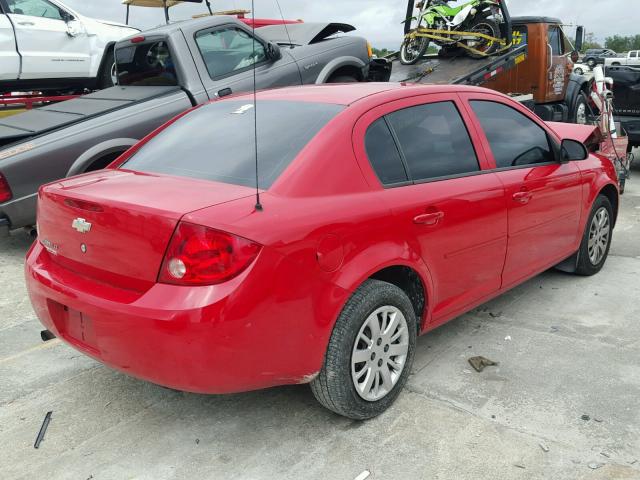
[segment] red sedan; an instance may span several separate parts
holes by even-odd
[[[593,131],[593,127],[546,123],[506,96],[477,87],[357,84],[289,88],[258,93],[256,109],[250,95],[224,99],[193,110],[149,136],[105,170],[48,184],[39,193],[39,239],[27,255],[26,274],[31,301],[44,326],[70,345],[105,364],[136,377],[181,390],[206,393],[237,392],[285,384],[310,383],[316,398],[331,411],[360,420],[380,414],[394,401],[409,375],[418,335],[423,334],[553,266],[582,275],[596,274],[606,261],[618,208],[616,173],[609,160],[590,154],[582,143]],[[255,113],[257,117],[258,174],[253,141]],[[256,175],[259,179],[259,204],[256,198]]]

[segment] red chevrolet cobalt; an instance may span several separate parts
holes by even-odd
[[[619,203],[615,170],[609,161],[588,152],[583,143],[593,132],[593,127],[546,123],[506,96],[478,87],[356,84],[289,88],[258,93],[256,107],[251,95],[223,99],[193,110],[144,139],[108,169],[48,184],[39,192],[39,239],[27,255],[26,274],[31,302],[45,327],[76,349],[122,372],[179,390],[207,393],[238,392],[286,384],[310,383],[315,396],[325,407],[350,418],[365,419],[381,413],[395,400],[410,374],[417,337],[553,266],[582,275],[598,273],[607,257]],[[254,146],[254,114],[257,118],[259,202],[256,193],[256,162]]]

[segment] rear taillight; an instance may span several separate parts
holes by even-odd
[[[256,258],[262,247],[258,244],[244,238],[198,225],[182,222],[178,226],[172,238],[163,263],[159,277],[159,282],[178,285],[210,285],[217,284],[230,280],[244,271]]]
[[[0,172],[0,203],[3,203],[9,201],[12,197],[12,193],[8,183],[3,175]]]

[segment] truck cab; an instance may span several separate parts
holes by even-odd
[[[632,50],[627,53],[626,56],[617,57],[609,58],[605,59],[605,67],[616,66],[623,66],[640,67],[640,50]]]
[[[556,121],[578,123],[587,123],[589,79],[573,74],[573,66],[578,57],[577,51],[582,41],[582,27],[578,28],[577,49],[563,30],[562,23],[559,19],[546,17],[513,17],[513,40],[515,45],[528,45],[528,57],[514,68],[488,82],[487,87],[508,94],[533,94],[534,110],[544,121]]]
[[[113,46],[115,42],[139,31],[131,27],[85,17],[57,0],[0,0],[0,91],[32,89],[68,89],[73,86],[89,88],[112,86]]]

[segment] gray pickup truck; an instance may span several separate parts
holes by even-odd
[[[0,120],[0,228],[13,229],[35,225],[37,191],[41,185],[65,177],[103,168],[143,137],[174,116],[196,105],[224,96],[253,89],[254,65],[257,88],[261,89],[300,84],[365,81],[368,76],[372,53],[365,39],[343,34],[355,29],[347,24],[307,23],[264,27],[254,32],[245,24],[232,17],[211,16],[160,27],[125,39],[115,45],[115,55],[119,85],[68,101],[55,104]]]

